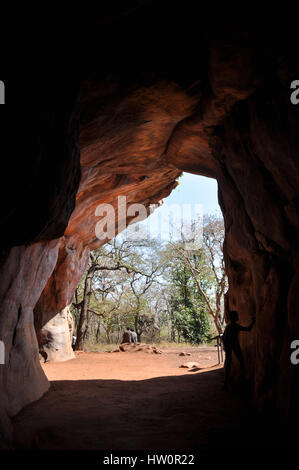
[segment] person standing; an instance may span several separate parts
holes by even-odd
[[[255,319],[254,317],[250,325],[246,327],[242,326],[237,323],[239,319],[237,311],[229,311],[229,322],[222,336],[222,341],[224,346],[225,354],[225,362],[224,366],[225,370],[225,374],[224,387],[226,388],[227,386],[231,368],[232,356],[233,351],[240,363],[241,375],[245,374],[244,373],[244,362],[242,353],[239,342],[238,333],[241,331],[250,331],[255,323]]]

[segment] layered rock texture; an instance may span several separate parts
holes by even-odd
[[[11,439],[8,417],[47,391],[48,384],[38,361],[39,348],[45,352],[49,360],[65,360],[72,357],[68,306],[88,260],[89,251],[106,242],[97,238],[95,230],[99,219],[96,210],[100,204],[112,204],[118,217],[118,196],[126,196],[127,204],[140,203],[149,208],[170,194],[180,173],[186,171],[216,178],[226,227],[225,254],[230,287],[227,299],[227,306],[238,310],[241,324],[249,323],[252,314],[256,315],[256,324],[250,333],[242,334],[240,340],[246,363],[246,375],[257,406],[262,410],[277,408],[285,418],[295,414],[299,389],[298,368],[290,363],[290,342],[299,338],[298,302],[298,260],[299,108],[290,103],[290,82],[299,77],[298,65],[287,47],[256,33],[201,33],[191,12],[177,12],[165,35],[164,15],[158,20],[150,2],[135,2],[142,5],[115,16],[109,15],[86,35],[89,48],[78,51],[80,68],[67,75],[67,79],[51,85],[49,97],[49,81],[31,84],[33,118],[23,115],[22,126],[14,114],[9,118],[22,137],[15,145],[14,153],[22,153],[22,165],[10,168],[15,177],[14,186],[6,198],[4,240],[2,247],[0,337],[6,344],[6,365],[0,366],[2,431],[4,443]],[[134,218],[132,214],[118,219],[117,233]],[[189,19],[189,32],[181,38],[178,27]],[[101,55],[95,53],[108,38],[112,39]],[[151,21],[157,22],[154,40]],[[238,364],[234,363],[233,374],[238,376]]]

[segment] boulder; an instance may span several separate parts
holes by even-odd
[[[190,368],[188,369],[195,368],[200,368],[200,364],[197,362],[188,362],[186,363],[181,365],[180,368]]]
[[[152,354],[162,354],[162,351],[160,350],[156,347],[148,344],[142,343],[122,343],[117,350],[113,351],[113,352],[117,352],[121,351],[122,352],[142,352]]]

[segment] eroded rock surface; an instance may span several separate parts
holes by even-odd
[[[53,304],[50,316],[54,313],[56,293],[71,292],[68,276],[68,260],[73,266],[75,256],[82,257],[82,250],[96,248],[105,241],[96,239],[95,228],[98,219],[94,213],[100,203],[111,203],[117,212],[117,196],[126,195],[128,204],[141,203],[147,207],[167,196],[176,185],[175,179],[183,170],[218,178],[219,196],[226,227],[225,253],[230,287],[227,306],[239,310],[241,324],[249,323],[253,314],[258,319],[251,334],[241,334],[241,343],[246,363],[246,375],[254,390],[256,401],[262,408],[276,402],[284,409],[283,400],[279,398],[286,389],[297,391],[298,380],[288,355],[288,346],[297,333],[296,321],[292,320],[297,306],[288,299],[294,298],[292,285],[297,268],[296,256],[298,221],[296,210],[298,191],[298,158],[299,144],[297,135],[298,111],[290,102],[287,88],[296,71],[294,65],[251,43],[248,37],[224,40],[214,41],[207,56],[206,69],[201,68],[191,87],[178,80],[161,78],[157,72],[150,82],[138,82],[133,78],[124,86],[118,77],[111,75],[109,79],[85,81],[82,90],[82,107],[80,140],[82,177],[74,210],[65,233],[65,245],[76,247],[71,255],[64,258],[63,271],[58,263],[52,277],[55,281],[51,292],[44,291],[39,304]],[[58,302],[57,313],[70,302],[71,294],[63,303]],[[238,376],[238,363],[233,367],[233,374]],[[125,225],[131,221],[128,217],[120,222]],[[74,276],[73,290],[78,279]]]
[[[188,34],[182,38],[178,33],[183,19],[180,11],[170,24],[171,34],[164,38],[165,22],[161,19],[155,31],[156,42],[152,42],[152,27],[144,29],[137,10],[103,22],[91,31],[86,54],[96,45],[97,50],[80,73],[69,74],[66,81],[49,89],[47,81],[32,85],[31,118],[21,109],[14,113],[15,154],[25,155],[21,167],[11,168],[15,184],[2,199],[8,201],[3,213],[4,239],[2,248],[0,333],[6,345],[7,365],[1,367],[1,402],[4,434],[8,429],[5,416],[16,414],[21,407],[38,398],[47,390],[48,383],[40,368],[37,342],[33,324],[33,308],[40,347],[47,343],[48,352],[59,349],[60,358],[71,358],[70,343],[63,345],[61,338],[69,338],[67,317],[63,313],[71,301],[74,290],[86,266],[89,251],[106,242],[95,237],[95,228],[99,218],[94,214],[99,204],[110,203],[117,209],[117,196],[127,196],[127,203],[142,203],[148,208],[168,195],[176,185],[176,179],[183,170],[216,178],[226,227],[225,254],[230,286],[226,306],[239,310],[241,324],[249,322],[252,314],[256,315],[256,324],[250,333],[241,335],[241,346],[245,357],[246,375],[260,409],[279,408],[284,416],[294,416],[299,391],[298,370],[290,362],[289,342],[299,337],[298,306],[298,198],[299,176],[298,163],[299,143],[298,136],[299,108],[290,103],[290,82],[299,76],[296,54],[290,54],[290,42],[276,41],[277,31],[270,37],[252,33],[219,33],[212,28],[207,35],[200,32],[192,15],[188,13]],[[115,32],[122,32],[122,42],[111,40],[111,51],[102,54],[100,67],[98,45],[106,44],[107,38],[116,38]],[[131,47],[138,39],[144,37],[143,54]],[[120,218],[116,232],[132,220],[132,216]],[[238,376],[238,364],[233,364],[233,375]],[[140,16],[147,17],[147,1]]]
[[[28,247],[22,246],[13,248],[1,269],[0,273],[2,280],[0,288],[1,307],[0,328],[0,337],[5,339],[5,364],[0,366],[0,372],[1,388],[0,392],[1,402],[1,419],[0,434],[2,438],[0,447],[11,439],[11,430],[7,425],[8,417],[13,416],[17,413],[27,404],[41,397],[49,389],[49,383],[40,366],[37,340],[33,322],[33,309],[44,287],[56,264],[59,246],[59,239],[51,242],[34,244]]]

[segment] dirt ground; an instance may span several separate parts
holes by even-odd
[[[238,396],[223,390],[223,366],[218,364],[216,347],[186,348],[193,356],[180,357],[178,349],[167,349],[160,355],[141,352],[95,353],[78,352],[76,359],[61,363],[46,363],[42,365],[43,369],[51,383],[50,391],[41,399],[25,408],[15,419],[15,437],[18,449],[78,449],[133,450],[141,449],[154,450],[229,448],[241,447],[250,448],[253,444],[244,423],[248,422],[250,411]],[[189,361],[199,362],[201,368],[185,369],[178,366]]]

